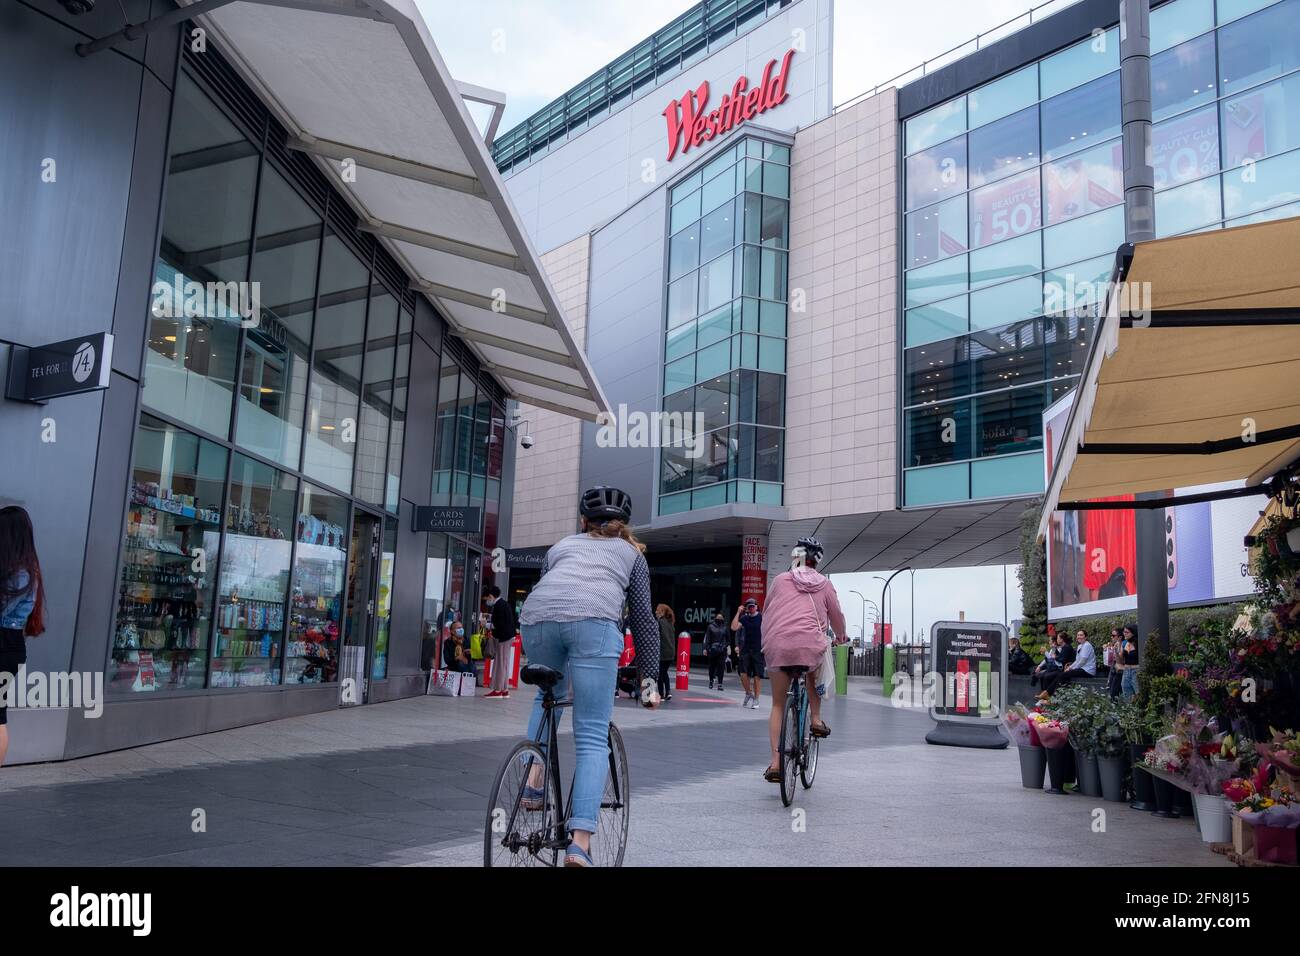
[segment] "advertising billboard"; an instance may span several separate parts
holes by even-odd
[[[1054,621],[1082,615],[1136,611],[1137,584],[1135,514],[1132,510],[1110,511],[1055,511],[1050,518],[1046,544],[1048,571],[1048,619]],[[1202,604],[1244,598],[1254,591],[1247,570],[1247,554],[1243,540],[1267,501],[1263,495],[1176,506],[1166,510],[1166,574],[1170,606]],[[1073,390],[1043,412],[1047,478],[1049,482],[1075,394]],[[1179,495],[1235,487],[1240,482],[1173,490]],[[1106,500],[1133,500],[1131,495]]]

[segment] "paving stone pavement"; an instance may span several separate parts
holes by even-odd
[[[480,865],[487,796],[496,768],[525,725],[531,695],[520,692],[505,700],[424,697],[307,716],[61,763],[0,768],[0,865],[55,865],[129,866]],[[774,785],[765,783],[767,699],[759,711],[740,709],[740,689],[686,691],[654,713],[621,699],[614,710],[628,749],[633,798],[627,864],[652,866],[813,864],[1065,866],[1072,865],[1229,865],[1202,845],[1191,820],[1168,820],[1080,796],[1050,796],[1021,788],[1016,753],[928,746],[922,738],[932,724],[923,712],[890,707],[876,681],[854,680],[847,696],[830,700],[824,713],[834,732],[823,745],[815,786],[785,810]],[[1106,832],[1093,833],[1093,810],[1105,809]],[[572,768],[571,738],[562,736],[563,766]],[[206,814],[206,832],[193,833],[192,822],[199,808]]]

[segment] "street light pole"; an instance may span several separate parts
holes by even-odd
[[[858,595],[862,602],[862,640],[865,647],[866,642],[865,628],[866,620],[866,608],[869,603],[875,608],[875,603],[868,600],[862,593],[856,590],[851,590],[851,593]],[[880,613],[879,608],[876,608],[877,614]]]
[[[886,603],[888,588],[894,577],[903,572],[912,570],[909,566],[897,570],[891,574],[882,587],[882,608]],[[884,628],[889,627],[889,619],[886,613],[884,622],[882,625],[882,642],[884,635]]]

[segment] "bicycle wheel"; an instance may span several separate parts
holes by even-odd
[[[795,780],[799,766],[800,739],[798,722],[799,716],[797,696],[793,694],[787,699],[783,714],[779,740],[779,751],[780,787],[782,803],[787,807],[792,803],[795,791]]]
[[[630,781],[625,747],[620,732],[614,724],[609,725],[609,754],[610,772],[606,779],[599,812],[597,831],[591,836],[590,853],[597,867],[621,867],[626,847],[629,824]]]
[[[806,745],[804,759],[800,771],[800,777],[803,788],[807,789],[811,788],[816,774],[819,751],[819,738],[810,735]]]
[[[556,866],[559,850],[554,839],[561,812],[557,778],[550,773],[540,805],[530,809],[524,805],[523,792],[534,764],[544,766],[546,759],[540,746],[533,741],[521,741],[512,749],[499,770],[489,797],[484,836],[484,867],[513,867]]]

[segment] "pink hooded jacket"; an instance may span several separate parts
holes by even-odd
[[[763,610],[762,645],[766,667],[803,666],[814,667],[819,664],[827,646],[826,627],[830,626],[838,636],[845,636],[845,622],[835,589],[827,577],[812,568],[799,567],[778,575],[769,589]]]

